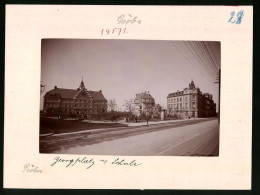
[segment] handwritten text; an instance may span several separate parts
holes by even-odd
[[[244,15],[244,10],[242,10],[238,12],[235,18],[235,11],[233,11],[231,12],[231,16],[229,20],[227,21],[231,23],[240,24],[242,21],[242,19]]]
[[[23,170],[22,172],[31,173],[42,173],[42,170],[38,168],[39,167],[32,164],[28,163],[24,165]]]
[[[123,158],[117,158],[111,161],[108,160],[103,158],[101,159],[95,160],[92,158],[86,158],[88,157],[66,159],[58,156],[54,158],[54,162],[51,165],[52,167],[62,165],[66,167],[67,168],[75,166],[77,164],[82,164],[86,165],[86,169],[90,169],[91,168],[98,163],[102,165],[110,165],[125,166],[134,167],[139,166],[143,163],[139,163],[135,160],[127,160]]]
[[[111,35],[113,34],[119,36],[123,34],[129,33],[128,32],[126,28],[108,28],[104,29],[104,27],[101,31],[101,36],[104,35]]]
[[[134,17],[130,14],[127,15],[123,14],[121,15],[117,18],[118,25],[119,24],[133,24],[138,23],[136,24],[140,24],[143,22],[136,16]]]

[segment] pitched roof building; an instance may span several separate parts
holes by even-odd
[[[58,115],[62,114],[69,115],[73,114],[76,115],[89,115],[102,113],[107,111],[107,101],[103,94],[101,90],[99,91],[95,91],[87,90],[85,87],[83,80],[82,80],[78,89],[69,89],[59,88],[56,86],[51,90],[46,93],[44,97],[44,110],[52,115]]]
[[[202,93],[199,88],[196,88],[194,83],[193,80],[190,84],[189,82],[189,87],[184,89],[183,91],[179,91],[172,93],[168,94],[167,99],[167,110],[169,114],[176,114],[185,118],[186,117],[211,117],[216,116],[216,104],[214,103],[212,94],[206,93]]]
[[[141,93],[136,94],[136,96],[134,100],[135,108],[136,110],[135,115],[141,115],[139,114],[144,113],[146,114],[152,111],[153,106],[155,105],[155,101],[154,99],[149,92],[146,91]]]

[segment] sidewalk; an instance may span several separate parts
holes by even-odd
[[[120,123],[118,122],[106,121],[102,121],[88,120],[82,120],[81,122],[93,123],[98,124],[111,124]],[[122,124],[121,122],[120,124]]]
[[[148,121],[148,125],[153,125],[157,124],[170,123],[184,121],[190,121],[194,120],[194,119],[194,118],[191,119],[186,119],[170,120],[154,121]],[[138,126],[142,126],[147,125],[147,124],[146,120],[145,122],[130,123],[124,122],[126,123],[122,123],[120,124],[125,124],[129,126],[129,127]],[[205,119],[207,118],[195,118],[195,119],[196,120],[200,120]]]
[[[51,136],[62,136],[76,134],[85,133],[89,133],[97,131],[116,130],[114,129],[128,128],[126,127],[117,127],[113,128],[105,128],[97,129],[87,130],[83,130],[72,132],[56,134],[48,134],[50,135],[44,134],[40,134],[40,137]],[[184,121],[193,121],[194,119],[182,119],[180,120],[174,120],[156,121],[150,121],[148,122],[148,126],[150,125],[155,125],[159,124],[172,123]],[[147,126],[147,122],[145,121],[145,122],[130,123],[124,122],[119,124],[124,124],[130,127]],[[205,119],[206,120],[208,118],[195,118],[196,121],[197,120],[201,120]],[[100,121],[99,123],[101,123]]]

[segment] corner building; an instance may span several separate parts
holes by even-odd
[[[90,116],[88,115],[98,114],[102,113],[107,112],[107,101],[103,94],[101,90],[99,91],[95,91],[87,90],[85,87],[83,80],[82,80],[78,89],[69,89],[59,88],[55,86],[54,89],[51,90],[46,93],[44,97],[44,111],[52,114],[53,115],[67,114],[68,115],[74,114],[75,115],[83,115]]]
[[[179,91],[172,93],[168,94],[167,99],[167,110],[168,114],[175,114],[183,118],[193,117],[197,117],[201,118],[206,117],[215,117],[216,115],[216,104],[214,103],[212,94],[206,93],[202,93],[199,88],[196,88],[194,83],[193,80],[190,84],[189,82],[189,87],[184,89],[183,91]]]

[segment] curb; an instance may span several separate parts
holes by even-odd
[[[73,132],[63,133],[57,134],[53,133],[45,134],[40,134],[40,137],[53,136],[63,136],[76,134],[85,133],[89,133],[99,131],[106,130],[110,131],[108,130],[114,129],[123,128],[125,127],[119,127],[115,128],[106,128],[98,129],[86,130],[82,130]],[[161,124],[176,123],[173,121],[169,122],[152,124],[147,124],[149,125],[145,124],[140,125],[126,126],[128,127],[135,128],[143,126],[159,125]],[[188,121],[186,120],[181,120],[184,121]],[[177,121],[175,122],[179,122],[181,121]]]
[[[44,134],[40,134],[40,137],[45,137],[50,136],[56,134],[54,132],[52,133]]]

